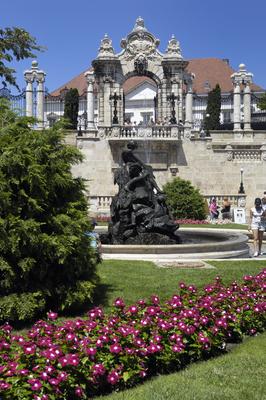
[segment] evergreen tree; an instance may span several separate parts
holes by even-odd
[[[21,28],[16,27],[10,28],[0,29],[0,75],[5,81],[14,86],[18,87],[16,83],[16,79],[14,75],[15,71],[13,68],[8,67],[6,63],[12,62],[14,58],[17,61],[28,58],[32,58],[36,56],[31,52],[35,50],[39,51],[44,49],[44,48],[36,44],[36,39],[30,35],[27,31]]]
[[[211,91],[208,94],[206,113],[206,115],[210,115],[207,118],[205,115],[204,126],[207,133],[211,130],[216,130],[220,129],[220,124],[221,102],[221,90],[219,84],[217,84],[215,88]]]
[[[78,116],[79,102],[79,94],[77,89],[76,88],[72,88],[67,91],[65,98],[64,115],[64,119],[68,120],[70,129],[77,129]]]
[[[199,190],[193,187],[190,181],[184,180],[178,177],[172,180],[164,185],[163,190],[166,195],[167,203],[169,206],[173,215],[177,219],[187,219],[202,220],[206,218],[206,211],[205,202],[203,197],[200,193]]]
[[[84,233],[92,230],[87,215],[87,204],[84,194],[84,182],[79,178],[72,178],[71,165],[81,162],[82,156],[78,149],[64,144],[62,129],[57,125],[50,130],[34,131],[28,127],[34,120],[26,117],[18,118],[8,108],[4,107],[0,107],[0,321],[22,321],[31,320],[49,310],[72,310],[86,304],[92,300],[93,292],[97,282],[97,277],[95,273],[96,255],[90,244],[90,238]]]

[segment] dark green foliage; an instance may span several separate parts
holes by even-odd
[[[184,180],[178,177],[172,180],[172,181],[167,183],[163,188],[167,198],[167,202],[172,212],[173,216],[177,219],[189,219],[202,220],[206,218],[206,214],[204,198],[200,193],[199,190],[193,187],[190,181]]]
[[[204,124],[206,132],[208,132],[211,130],[219,130],[220,128],[220,123],[221,101],[221,90],[219,84],[217,84],[215,88],[211,91],[208,94],[206,113],[206,115],[209,114],[209,118],[205,116]]]
[[[262,110],[266,110],[266,93],[264,93],[264,94],[260,100],[258,104],[258,107]]]
[[[23,59],[36,57],[32,52],[33,49],[39,51],[44,49],[36,44],[36,39],[29,34],[28,32],[21,28],[15,27],[11,28],[0,29],[0,75],[5,81],[18,88],[14,74],[15,70],[6,66],[5,64],[10,62],[14,59],[18,61]]]
[[[28,126],[29,118],[17,118],[9,110],[9,117],[15,121],[6,123],[0,106],[0,302],[0,320],[24,321],[32,319],[48,310],[65,310],[77,308],[91,301],[97,278],[95,272],[96,256],[90,245],[90,238],[83,233],[92,230],[87,215],[87,203],[83,193],[85,183],[79,178],[72,178],[71,166],[81,161],[82,157],[78,149],[63,144],[63,133],[58,125],[47,131],[32,131]]]
[[[77,89],[75,88],[70,88],[66,93],[65,100],[64,113],[64,117],[69,123],[68,128],[71,129],[77,129],[77,123],[79,104],[79,94]]]

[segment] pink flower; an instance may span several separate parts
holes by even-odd
[[[112,385],[114,385],[118,382],[120,378],[118,373],[115,371],[113,371],[109,373],[107,377],[107,381]]]
[[[94,364],[92,367],[93,375],[98,376],[96,375],[100,375],[100,376],[105,374],[106,370],[103,364],[99,363],[98,364]]]
[[[60,380],[55,378],[51,378],[49,381],[50,384],[54,386],[58,386],[60,384]]]
[[[89,347],[86,349],[86,353],[91,356],[93,356],[97,353],[97,349],[93,347]]]
[[[84,392],[82,388],[81,387],[76,387],[75,392],[75,393],[77,397],[81,397],[84,396]]]
[[[138,307],[134,305],[133,305],[128,308],[128,312],[132,314],[136,314],[138,311]]]
[[[122,347],[118,344],[114,344],[110,346],[110,352],[113,353],[118,354],[122,352]]]
[[[121,308],[121,309],[125,307],[125,304],[122,298],[117,298],[114,302],[114,306],[117,308]]]
[[[160,302],[159,297],[155,295],[152,295],[151,297],[151,301],[154,305],[158,305]]]
[[[35,353],[36,347],[34,344],[27,344],[29,345],[25,345],[24,348],[24,353],[28,355],[31,355]]]
[[[52,321],[56,320],[58,316],[58,314],[54,312],[50,312],[47,314],[47,318]]]
[[[4,381],[0,381],[0,390],[6,390],[10,388],[12,386],[10,384]]]
[[[42,382],[41,384],[40,380],[36,379],[31,379],[27,381],[29,382],[28,383],[31,385],[31,389],[35,391],[41,390],[40,389],[42,386]]]

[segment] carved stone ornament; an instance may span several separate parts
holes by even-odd
[[[145,56],[149,59],[157,58],[162,56],[157,49],[158,45],[159,45],[160,41],[153,36],[150,32],[148,32],[144,25],[144,21],[140,16],[137,20],[133,30],[127,37],[126,39],[122,39],[121,44],[121,48],[125,49],[124,54],[126,60],[130,60],[134,58],[138,55],[141,54]]]
[[[108,36],[106,33],[104,37],[101,41],[101,42],[97,59],[102,58],[111,58],[115,57],[114,49],[112,45],[112,41]]]
[[[231,75],[231,78],[235,86],[242,84],[248,85],[252,83],[253,74],[249,72],[247,72],[245,64],[240,64],[239,67],[238,71]]]
[[[170,58],[176,58],[183,59],[183,58],[181,54],[180,44],[179,41],[178,42],[173,34],[170,40],[169,40],[167,48],[165,53],[165,57]]]
[[[24,72],[24,77],[26,81],[27,82],[31,83],[35,80],[40,83],[43,83],[45,80],[46,73],[43,71],[39,69],[37,60],[33,60],[32,62],[31,69]]]
[[[134,67],[138,75],[144,75],[148,67],[148,62],[145,56],[141,54],[135,59],[134,63]]]
[[[228,161],[232,161],[233,159],[233,151],[228,151],[227,154],[227,159]]]

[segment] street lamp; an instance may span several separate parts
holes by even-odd
[[[243,184],[243,174],[244,170],[242,167],[240,170],[240,185],[238,193],[241,194],[245,194],[245,192]]]
[[[209,121],[210,115],[208,112],[206,115],[206,137],[209,137],[210,136],[209,131]]]

